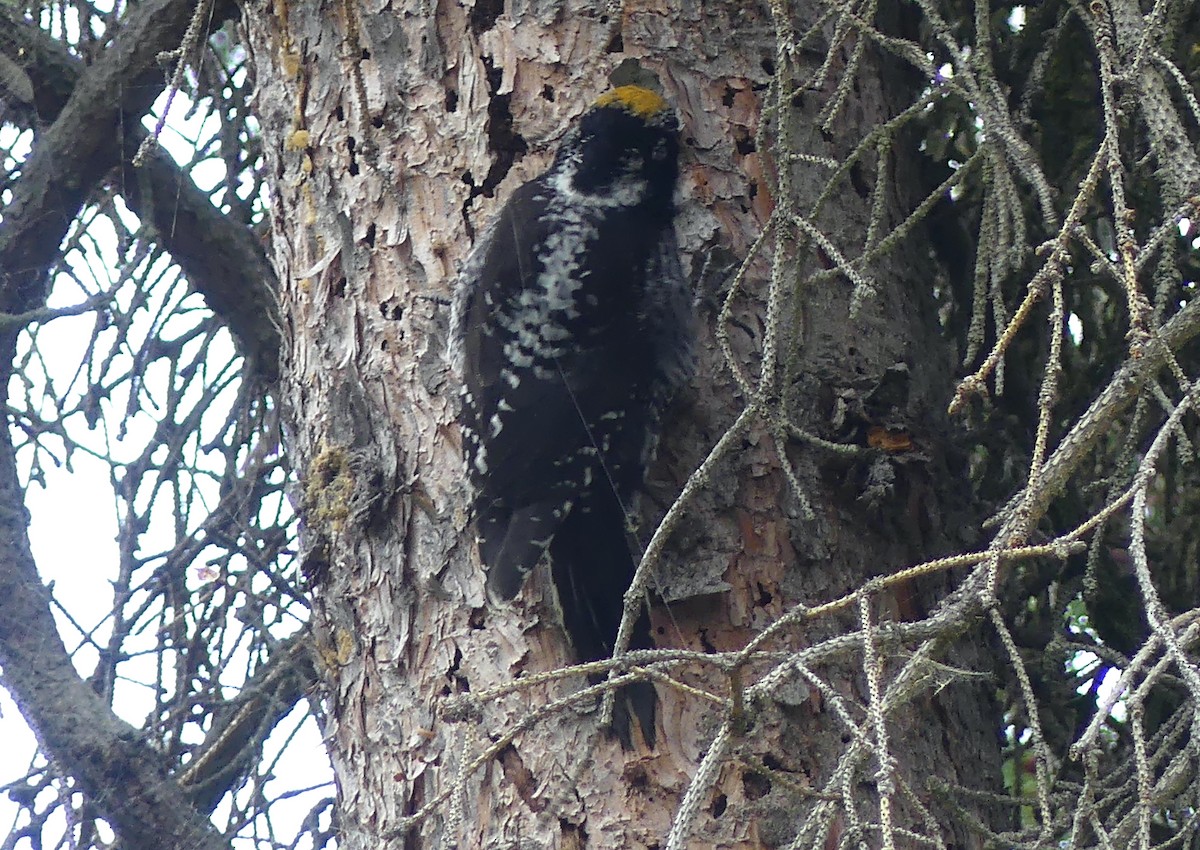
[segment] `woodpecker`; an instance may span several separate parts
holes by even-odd
[[[664,410],[677,389],[693,372],[693,295],[682,271],[674,223],[679,144],[677,119],[665,100],[650,89],[629,85],[610,90],[595,101],[565,135],[548,170],[515,190],[467,259],[455,289],[451,320],[450,362],[462,381],[460,422],[478,546],[491,596],[504,601],[515,596],[530,573],[548,553],[565,629],[581,662],[610,656],[637,558],[631,519],[648,463],[654,455]],[[625,746],[631,746],[628,709],[632,708],[647,743],[654,746],[655,694],[649,682],[626,688],[627,708],[619,702],[614,728]],[[650,648],[649,622],[643,606],[631,647]]]

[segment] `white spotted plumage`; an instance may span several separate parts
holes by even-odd
[[[681,268],[673,220],[678,141],[674,116],[659,95],[631,85],[603,95],[566,134],[550,170],[515,191],[466,261],[455,290],[451,313],[450,362],[463,383],[461,425],[479,549],[493,596],[511,598],[546,551],[550,552],[564,623],[581,658],[598,658],[612,641],[633,566],[626,530],[628,514],[641,487],[665,406],[692,369],[692,298]]]

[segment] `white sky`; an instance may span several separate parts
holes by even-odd
[[[111,610],[118,566],[117,517],[108,464],[77,451],[69,469],[45,464],[45,487],[35,483],[27,489],[26,500],[32,519],[28,534],[42,579],[53,584],[55,597],[85,630],[103,622]],[[303,705],[277,729],[267,747],[268,759],[291,737],[272,775],[285,778],[267,784],[267,796],[329,782],[329,764],[315,723],[305,719]],[[147,443],[156,423],[145,414],[124,421],[124,399],[119,397],[103,404],[106,425],[93,432],[84,432],[78,420],[72,436],[102,452],[114,447],[118,456],[135,457]],[[50,371],[65,380],[77,368],[95,324],[94,314],[56,319],[40,329],[38,344]],[[36,741],[7,692],[0,688],[0,785],[24,777],[36,753]],[[182,92],[176,97],[161,143],[179,162],[191,161],[195,140],[211,135],[215,126],[203,110],[188,118],[191,104]],[[85,261],[76,254],[70,259],[72,274],[105,290],[118,260],[115,233],[107,221],[99,220],[94,256]],[[276,835],[289,840],[312,805],[332,791],[328,786],[273,806],[270,813]],[[130,723],[140,727],[155,702],[150,688],[124,680],[117,685],[113,711]],[[65,273],[56,279],[50,300],[52,307],[78,304],[88,295]],[[142,538],[142,551],[167,551],[175,540],[169,517],[164,526],[152,526]],[[202,190],[216,187],[225,178],[221,164],[210,161],[192,171]],[[140,674],[136,662],[125,662],[121,671],[131,678],[153,682],[153,658],[147,654]],[[80,646],[80,631],[56,610],[60,631],[70,651]],[[92,673],[97,653],[84,645],[73,658],[82,677]],[[0,794],[0,836],[9,832],[18,810]],[[114,436],[122,423],[128,431],[125,441],[106,448],[103,430]],[[197,486],[208,491],[209,507],[219,501],[215,482],[198,479]],[[231,358],[235,350],[227,341],[212,348],[214,358]],[[128,213],[122,217],[131,231],[137,229],[137,218]],[[223,825],[229,810],[224,805],[214,820]],[[189,570],[189,586],[195,588],[203,580]],[[11,131],[5,131],[0,144],[12,141]],[[103,626],[99,631],[101,641],[108,636]],[[252,826],[240,832],[250,836]]]

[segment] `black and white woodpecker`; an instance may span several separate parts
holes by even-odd
[[[515,190],[466,262],[456,288],[451,315],[451,362],[462,381],[462,435],[478,544],[492,597],[510,600],[548,552],[565,629],[581,662],[610,656],[636,561],[628,529],[634,505],[656,447],[662,415],[675,391],[693,372],[693,298],[681,267],[674,224],[679,142],[677,117],[664,99],[649,89],[627,84],[601,95],[567,132],[548,171]],[[618,701],[615,728],[625,746],[630,746],[629,709],[637,716],[645,741],[654,746],[655,693],[649,683],[636,683]],[[643,608],[631,647],[650,648],[649,621]]]

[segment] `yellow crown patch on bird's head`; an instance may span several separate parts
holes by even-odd
[[[597,108],[613,106],[621,108],[635,116],[644,119],[650,119],[668,109],[668,104],[662,96],[649,89],[634,85],[625,85],[613,89],[603,94],[594,102],[593,107]]]

